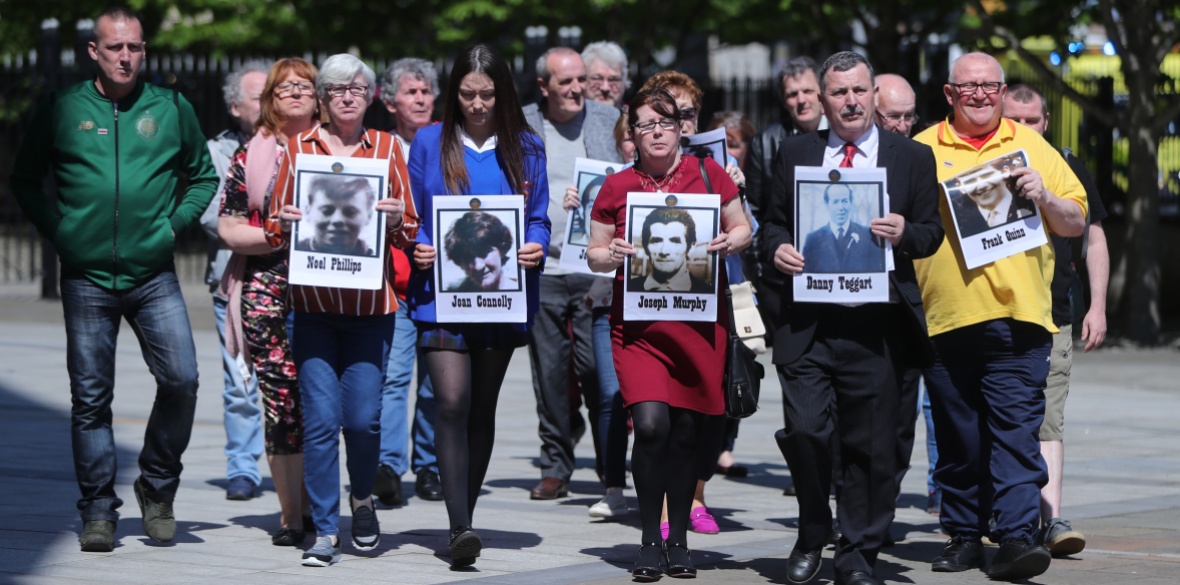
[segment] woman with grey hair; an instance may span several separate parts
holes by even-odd
[[[629,80],[627,75],[628,63],[625,51],[617,44],[609,41],[599,41],[587,45],[581,53],[587,72],[586,98],[622,109],[624,95],[629,85]]]
[[[379,456],[381,391],[393,336],[398,302],[394,291],[395,269],[391,253],[385,255],[381,289],[363,290],[326,286],[290,285],[288,299],[294,314],[293,350],[303,406],[305,482],[318,541],[302,555],[304,566],[327,566],[340,560],[338,529],[340,501],[339,436],[343,430],[350,486],[351,540],[357,551],[373,550],[381,538],[372,496]],[[385,234],[374,246],[411,246],[417,233],[417,217],[410,194],[409,176],[401,150],[391,135],[363,127],[363,118],[375,90],[374,71],[352,55],[342,54],[329,57],[322,65],[314,87],[327,122],[291,137],[276,178],[265,228],[268,243],[275,249],[290,245],[292,224],[304,218],[300,208],[294,204],[295,172],[303,155],[367,158],[388,161],[385,192],[379,194],[374,211],[385,213]]]

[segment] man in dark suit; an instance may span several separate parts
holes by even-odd
[[[682,209],[668,207],[655,209],[647,215],[642,226],[641,239],[643,249],[651,267],[650,274],[629,279],[627,290],[631,292],[656,291],[702,293],[711,293],[715,291],[709,283],[698,278],[689,271],[688,257],[696,242],[696,225],[690,213]]]
[[[960,237],[965,238],[1034,215],[1034,204],[1026,198],[1013,196],[1009,176],[1013,166],[1006,164],[999,169],[965,180],[960,188],[959,195],[953,198],[953,209],[958,222]]]
[[[773,357],[786,391],[788,430],[776,436],[793,473],[800,511],[799,536],[788,562],[788,583],[810,583],[819,572],[821,552],[833,527],[828,500],[833,466],[832,435],[836,433],[843,489],[836,508],[842,533],[835,550],[835,583],[842,585],[874,585],[873,567],[894,513],[899,380],[906,368],[933,360],[912,260],[934,254],[945,235],[939,220],[935,161],[931,149],[874,127],[873,72],[866,58],[847,51],[830,56],[821,69],[821,97],[832,129],[784,139],[781,147],[762,240],[763,253],[774,258],[775,269],[789,276],[805,271],[810,263],[795,247],[793,186],[796,166],[885,168],[890,201],[890,213],[869,223],[870,234],[892,243],[895,267],[889,278],[889,302],[848,306],[827,303],[795,308],[791,285],[783,286]]]
[[[884,259],[881,248],[874,241],[868,228],[851,220],[852,190],[847,184],[834,183],[827,186],[824,192],[824,202],[829,212],[830,222],[808,234],[803,249],[809,259],[806,272],[813,273],[852,273],[884,271]]]

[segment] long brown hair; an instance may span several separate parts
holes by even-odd
[[[442,119],[441,159],[444,183],[451,194],[465,193],[470,187],[470,179],[465,162],[464,149],[459,131],[464,119],[458,97],[460,83],[466,75],[474,72],[486,74],[493,82],[495,89],[495,101],[493,116],[497,140],[496,157],[514,192],[520,192],[526,179],[524,166],[526,154],[535,154],[540,140],[525,120],[509,66],[503,58],[489,46],[481,44],[467,49],[455,62],[450,75]]]
[[[290,72],[307,80],[314,85],[318,72],[315,66],[301,58],[295,57],[282,59],[271,65],[262,93],[260,118],[257,126],[258,130],[265,129],[272,135],[279,135],[285,123],[283,117],[278,113],[276,102],[278,98],[275,94],[277,86],[285,80]],[[319,120],[318,101],[313,94],[313,100],[316,104],[317,113],[313,116],[313,120]]]

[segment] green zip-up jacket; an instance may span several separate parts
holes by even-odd
[[[111,291],[134,288],[161,272],[172,269],[175,237],[197,220],[216,192],[218,179],[192,106],[179,93],[140,81],[133,92],[116,104],[99,93],[92,79],[69,87],[45,99],[37,110],[14,164],[11,183],[17,202],[42,235],[52,241],[64,267]],[[43,177],[52,169],[58,193],[56,205],[43,193]],[[189,176],[183,197],[178,197],[177,184],[182,174]]]

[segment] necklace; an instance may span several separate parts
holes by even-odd
[[[683,156],[675,168],[670,170],[662,177],[658,179],[649,175],[643,171],[637,166],[632,166],[640,182],[641,188],[655,192],[669,192],[670,188],[676,186],[681,180],[684,159]]]

